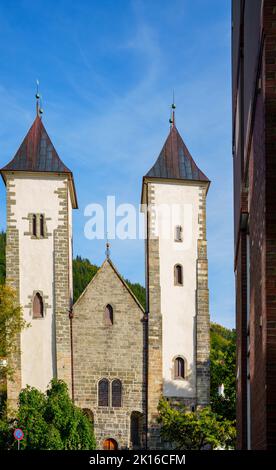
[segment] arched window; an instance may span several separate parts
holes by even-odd
[[[113,324],[113,319],[114,321],[113,314],[113,309],[111,305],[109,303],[105,308],[105,322],[106,326],[112,326]]]
[[[109,406],[109,381],[106,379],[101,379],[98,385],[98,406]]]
[[[122,384],[120,380],[119,379],[115,379],[112,383],[112,407],[121,407],[122,405]]]
[[[44,225],[44,216],[42,213],[40,216],[40,237],[43,238],[44,238],[45,234]]]
[[[183,269],[182,265],[178,264],[174,266],[174,279],[175,285],[183,285]]]
[[[84,414],[89,420],[93,425],[94,422],[94,416],[92,411],[90,410],[92,409],[84,408],[82,410]]]
[[[43,301],[42,296],[37,292],[34,297],[33,300],[33,318],[43,318],[44,314]]]
[[[183,240],[183,236],[182,232],[183,234],[182,226],[179,225],[175,227],[175,241],[178,242],[182,242]]]
[[[35,238],[37,235],[37,221],[36,214],[33,214],[32,217],[32,234]]]
[[[183,378],[184,380],[185,376],[185,362],[183,358],[181,357],[176,357],[174,361],[174,378],[176,379]]]

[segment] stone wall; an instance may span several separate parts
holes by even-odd
[[[16,226],[16,221],[14,218],[13,207],[16,203],[14,178],[8,175],[6,183],[6,210],[7,222],[6,245],[6,283],[15,289],[17,296],[17,302],[20,303],[19,278],[20,274],[19,267],[19,232]],[[18,396],[21,389],[21,355],[20,348],[21,346],[20,335],[18,333],[15,346],[16,350],[10,359],[10,364],[13,370],[14,370],[13,377],[7,380],[7,389],[8,403],[11,407],[16,408]]]
[[[69,256],[69,220],[68,181],[64,179],[64,187],[59,188],[55,191],[58,195],[59,201],[59,225],[54,231],[54,306],[56,329],[56,336],[55,340],[56,347],[57,375],[58,379],[64,380],[68,386],[71,395],[72,389],[71,376],[72,372],[71,367],[71,353],[70,330],[69,312],[72,304],[70,289]]]
[[[207,243],[206,238],[206,185],[201,188],[200,202],[199,219],[198,259],[197,260],[197,283],[196,300],[197,304],[196,323],[196,374],[197,404],[199,406],[204,406],[209,404],[210,398],[210,327],[209,304],[208,275]]]
[[[104,439],[115,439],[118,444],[119,448],[132,448],[131,439],[130,420],[132,412],[139,412],[143,417],[140,439],[144,441],[145,427],[145,365],[144,361],[145,345],[144,339],[145,325],[144,311],[123,282],[110,261],[106,260],[93,279],[74,306],[73,331],[74,381],[74,389],[75,403],[82,408],[91,410],[94,418],[95,433],[98,447],[102,448]],[[122,383],[122,407],[105,406],[98,406],[98,383],[103,378],[108,378],[110,385],[113,379],[119,379]],[[105,321],[105,307],[109,304],[113,307],[114,320],[113,325],[107,325]]]

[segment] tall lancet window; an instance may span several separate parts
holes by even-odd
[[[37,221],[36,214],[33,214],[32,217],[32,235],[35,237],[37,237]]]
[[[41,294],[37,292],[34,297],[33,300],[33,317],[34,319],[39,318],[43,318],[44,314],[44,310],[43,301]]]
[[[175,285],[183,285],[183,269],[182,265],[178,264],[174,266],[174,281]]]
[[[40,216],[40,237],[43,238],[45,237],[45,233],[44,220],[44,216],[42,213]]]
[[[105,308],[105,313],[104,318],[106,327],[107,326],[112,326],[113,324],[114,317],[113,316],[113,309],[111,305],[109,303]]]

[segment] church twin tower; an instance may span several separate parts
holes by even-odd
[[[162,395],[171,400],[173,404],[184,403],[192,409],[209,404],[209,312],[206,228],[206,197],[210,182],[195,164],[176,127],[173,118],[169,135],[155,164],[142,180],[142,200],[146,229],[146,313],[108,257],[78,300],[73,306],[72,255],[72,209],[78,208],[73,175],[60,159],[38,114],[35,120],[14,158],[0,170],[7,189],[7,218],[6,271],[7,283],[14,287],[25,318],[31,325],[18,336],[17,347],[12,359],[15,372],[13,381],[8,381],[8,400],[15,405],[21,388],[30,385],[45,391],[52,377],[65,380],[76,404],[82,407],[93,420],[98,446],[105,448],[162,448],[157,417],[158,402]]]

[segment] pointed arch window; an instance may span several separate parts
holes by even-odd
[[[103,379],[99,381],[98,388],[98,406],[109,406],[109,382],[107,379]]]
[[[37,292],[34,297],[33,300],[33,318],[43,318],[44,314],[44,310],[43,299],[40,293],[38,292]]]
[[[179,285],[177,286],[183,285],[183,269],[182,265],[178,264],[177,263],[174,267],[174,281],[175,285]]]
[[[112,326],[114,321],[113,308],[109,303],[105,308],[105,316],[104,318],[106,327],[107,326]]]
[[[36,214],[33,214],[32,217],[32,235],[35,237],[37,237],[37,221]]]
[[[45,237],[45,222],[44,218],[45,219],[43,214],[40,214],[40,237],[43,238]]]
[[[122,384],[120,380],[119,379],[115,379],[112,383],[112,407],[121,407],[122,405]]]
[[[185,377],[185,361],[183,357],[182,357],[179,356],[174,359],[174,379],[184,379]]]

